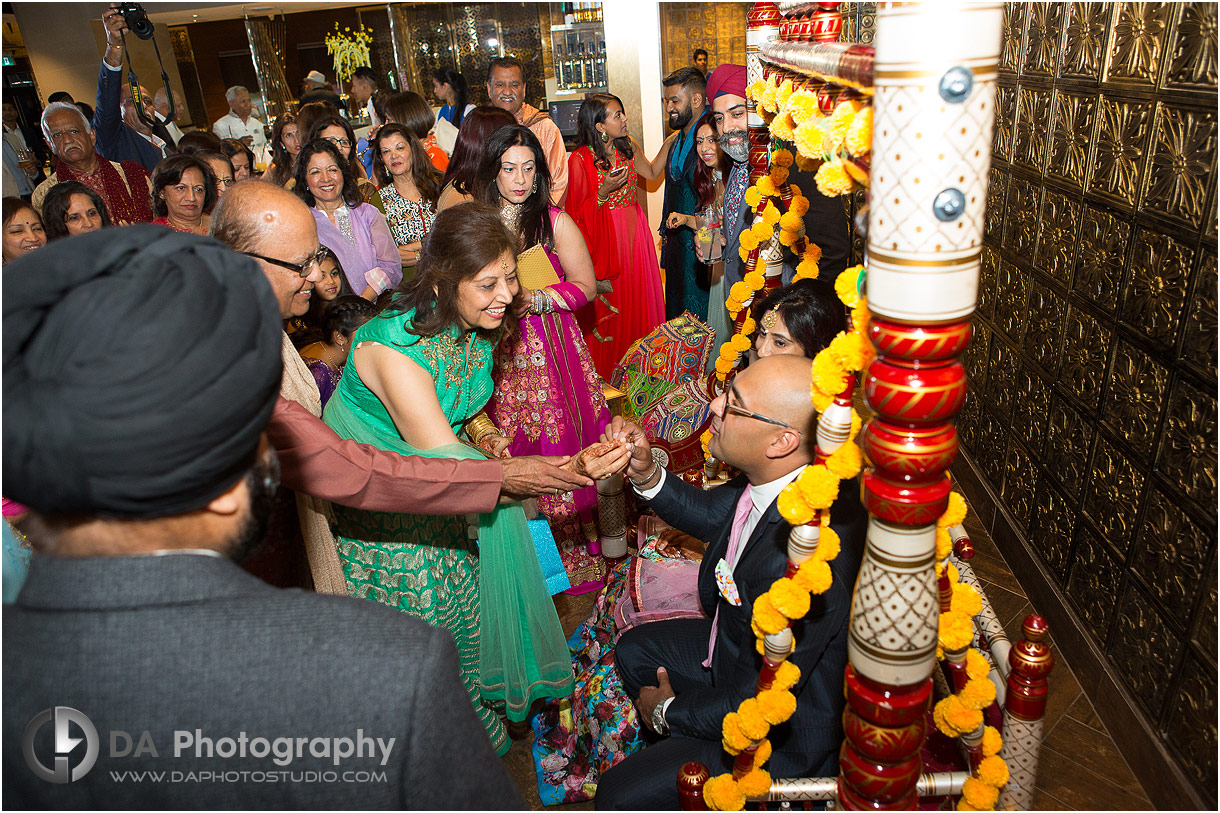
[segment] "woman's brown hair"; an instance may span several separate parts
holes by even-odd
[[[393,123],[384,125],[380,128],[372,144],[373,158],[373,175],[382,187],[392,184],[393,180],[381,154],[381,147],[384,140],[393,135],[399,135],[406,141],[410,149],[411,161],[410,173],[415,186],[425,201],[434,207],[441,191],[441,173],[434,167],[421,141],[402,124]]]
[[[406,328],[406,333],[419,337],[435,336],[460,320],[457,304],[459,285],[507,253],[515,255],[517,239],[502,222],[498,207],[470,201],[445,210],[438,214],[422,250],[414,277],[401,283],[382,315],[415,310],[413,325]]]

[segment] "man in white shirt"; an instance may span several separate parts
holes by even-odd
[[[628,757],[600,777],[596,801],[598,809],[676,809],[678,802],[676,774],[685,761],[702,761],[715,776],[732,767],[722,745],[722,720],[746,697],[753,696],[761,662],[751,625],[754,601],[786,573],[789,526],[775,504],[781,491],[814,461],[817,419],[809,394],[810,358],[781,354],[757,360],[733,379],[728,392],[713,401],[710,453],[742,473],[727,484],[705,491],[670,475],[652,459],[650,446],[640,427],[615,417],[604,439],[627,435],[634,443],[628,476],[636,491],[663,520],[708,543],[698,576],[699,600],[706,617],[658,621],[628,629],[616,644],[616,664],[626,692],[634,699],[641,721],[663,739]],[[867,519],[855,480],[842,482],[829,516],[842,548],[830,564],[834,580],[826,592],[813,596],[809,613],[791,625],[796,646],[788,659],[800,669],[801,678],[793,688],[798,709],[787,724],[772,731],[773,754],[768,767],[778,776],[834,776],[839,746],[851,594],[862,557]]]
[[[266,143],[263,123],[252,115],[253,107],[248,90],[242,86],[232,86],[226,92],[226,99],[230,107],[230,112],[212,125],[214,134],[223,139],[231,138],[240,140],[257,153]]]

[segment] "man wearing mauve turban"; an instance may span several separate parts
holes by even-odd
[[[26,583],[3,617],[3,807],[76,808],[300,808],[518,807],[523,803],[490,746],[459,681],[456,651],[449,635],[372,602],[274,588],[243,572],[234,562],[261,534],[280,472],[264,431],[280,391],[282,322],[273,292],[253,261],[210,239],[150,226],[132,226],[68,238],[3,267],[3,476],[5,493],[31,508],[25,527],[35,551]],[[128,772],[217,778],[192,781],[123,781]],[[368,781],[304,779],[333,773],[372,776]]]
[[[746,103],[746,68],[740,65],[722,64],[714,70],[708,80],[708,100],[719,135],[721,147],[733,159],[734,165],[726,182],[724,210],[725,260],[725,291],[743,279],[745,265],[739,254],[741,232],[753,223],[754,214],[744,202],[744,194],[749,185],[748,142]],[[851,245],[846,214],[841,199],[825,197],[817,190],[813,174],[799,171],[795,165],[790,170],[790,183],[799,187],[811,204],[804,218],[806,237],[822,249],[819,278],[832,282],[849,264]],[[791,282],[799,259],[785,248],[783,278],[784,285]]]

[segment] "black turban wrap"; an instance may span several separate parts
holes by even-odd
[[[176,515],[201,507],[236,483],[251,466],[280,386],[282,322],[272,292],[256,262],[209,238],[179,233],[161,226],[143,225],[107,229],[54,242],[3,266],[3,487],[5,495],[44,513],[143,518]]]

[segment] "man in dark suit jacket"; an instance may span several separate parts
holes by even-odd
[[[631,628],[618,641],[615,660],[626,691],[634,698],[642,721],[664,738],[627,758],[601,777],[596,798],[598,809],[675,809],[678,801],[676,777],[680,766],[691,759],[705,763],[714,775],[730,769],[732,760],[721,748],[722,720],[746,698],[753,696],[761,662],[750,622],[754,600],[785,574],[789,526],[775,507],[778,493],[812,462],[817,420],[809,396],[809,359],[785,355],[760,359],[735,378],[728,393],[713,401],[711,453],[743,473],[727,484],[705,492],[671,476],[651,461],[651,452],[640,428],[616,418],[606,434],[627,433],[636,442],[629,477],[648,505],[670,524],[709,543],[699,572],[699,597],[707,618],[662,621]],[[842,737],[843,677],[847,659],[848,623],[852,591],[862,556],[867,519],[854,481],[844,481],[831,511],[831,526],[840,535],[841,551],[830,563],[834,581],[827,592],[813,597],[810,612],[793,626],[796,647],[789,660],[802,670],[794,689],[798,705],[792,719],[770,731],[774,752],[767,767],[778,777],[834,775]],[[717,586],[717,567],[729,567],[736,595]]]
[[[277,460],[263,433],[280,387],[282,322],[273,292],[252,261],[212,240],[151,226],[130,226],[51,243],[33,265],[17,260],[3,268],[3,475],[7,494],[31,507],[24,528],[36,550],[25,586],[3,616],[3,805],[7,808],[483,808],[524,807],[459,682],[456,650],[449,635],[375,603],[273,588],[242,572],[233,561],[260,538],[278,480]]]
[[[122,33],[128,31],[123,17],[113,4],[102,17],[107,39],[107,46],[99,71],[96,106],[93,123],[98,151],[110,161],[136,161],[152,173],[164,156],[167,147],[172,151],[175,145],[163,125],[158,124],[156,129],[152,129],[139,118],[130,87],[123,82],[123,44]],[[155,121],[152,95],[141,87],[143,111],[149,119]]]

